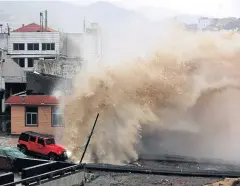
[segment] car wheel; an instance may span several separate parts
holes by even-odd
[[[49,156],[49,160],[54,161],[57,159],[56,155],[54,153],[50,153]]]
[[[26,152],[28,151],[26,146],[20,146],[20,151],[24,154],[28,153]]]

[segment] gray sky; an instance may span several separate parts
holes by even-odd
[[[155,7],[165,8],[170,10],[174,10],[180,13],[186,14],[197,15],[207,16],[226,17],[232,16],[236,17],[240,17],[240,11],[238,11],[238,10],[240,6],[240,0],[101,0],[111,2],[116,5],[131,9],[136,9],[144,7]],[[60,0],[63,1],[67,1],[67,2],[79,5],[85,5],[90,4],[94,2],[97,2],[99,0]],[[30,0],[33,1],[40,1],[38,0]],[[47,0],[43,0],[41,1],[45,1]]]
[[[166,9],[174,10],[181,13],[192,14],[197,14],[209,16],[215,16],[219,17],[230,16],[240,16],[240,14],[237,7],[240,7],[240,0],[105,0],[127,8],[134,9],[136,9],[142,7],[149,7],[147,6],[155,7],[168,8]],[[95,2],[98,0],[77,0],[79,1],[64,0],[66,1],[77,4],[89,4],[93,2]]]

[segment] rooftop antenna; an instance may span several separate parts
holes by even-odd
[[[47,10],[45,10],[45,31],[48,31],[48,24],[47,26],[48,22],[47,18],[48,20],[47,15]]]
[[[86,21],[84,16],[83,25],[83,33],[85,33],[86,29]]]
[[[47,14],[47,10],[46,10],[42,12],[40,12],[40,32],[48,31],[48,25]]]
[[[9,36],[10,34],[10,28],[8,22],[7,24],[7,32]]]
[[[43,14],[44,13],[40,12],[40,32],[43,32]]]

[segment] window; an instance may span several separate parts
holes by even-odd
[[[26,123],[25,121],[26,126],[37,126],[38,124],[38,107],[26,107],[25,109],[26,117],[26,121],[25,119]]]
[[[13,50],[25,50],[25,46],[24,43],[14,43],[13,46]]]
[[[46,139],[46,144],[48,145],[55,144],[55,140],[52,138],[48,138],[50,139]]]
[[[40,138],[38,138],[38,144],[44,145],[44,139]]]
[[[63,124],[62,113],[60,113],[58,108],[56,107],[58,106],[53,106],[52,109],[52,126],[54,127],[59,126],[63,126]]]
[[[36,137],[34,136],[30,136],[29,141],[34,142],[36,141]]]
[[[19,138],[19,140],[26,141],[28,141],[29,137],[29,135],[24,133],[22,133]]]
[[[28,43],[27,45],[27,49],[30,50],[39,50],[39,43]]]
[[[54,57],[46,57],[43,59],[48,60],[52,60],[56,58]]]
[[[28,58],[27,68],[28,67],[33,67],[34,65],[34,58]]]
[[[55,50],[55,43],[42,43],[42,50]]]
[[[13,59],[19,66],[24,68],[25,66],[25,58],[13,58]]]

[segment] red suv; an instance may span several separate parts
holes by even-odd
[[[66,150],[61,146],[56,144],[55,143],[54,137],[51,135],[46,135],[28,131],[29,132],[25,132],[21,133],[21,134],[18,141],[18,145],[17,145],[21,152],[22,152],[25,154],[29,152],[34,153],[34,154],[49,158],[51,160],[64,160],[68,159]]]

